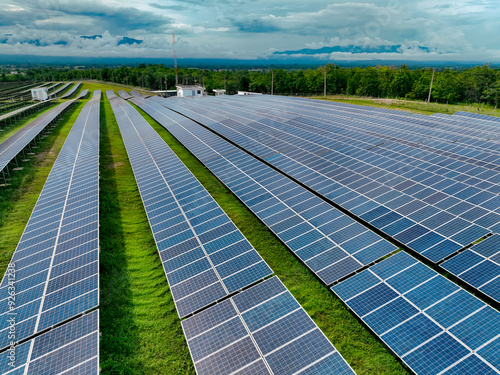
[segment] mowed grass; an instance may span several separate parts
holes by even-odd
[[[0,187],[0,269],[2,276],[19,241],[52,167],[84,103],[80,102],[74,104],[62,118],[52,132],[38,144],[38,148],[34,149],[36,155],[29,156],[31,160],[27,162],[21,162],[23,169],[19,171],[11,171],[10,185]]]
[[[100,290],[101,302],[100,306],[101,342],[101,369],[103,374],[194,374],[195,372],[157,250],[121,135],[108,100],[105,97],[101,112],[100,170],[101,179],[100,184]]]
[[[420,101],[415,101],[400,99],[382,99],[362,98],[354,96],[340,95],[333,95],[326,98],[318,96],[312,97],[310,98],[315,99],[345,103],[380,108],[385,108],[426,115],[431,115],[435,113],[442,113],[451,115],[457,112],[461,111],[499,117],[500,115],[500,110],[490,105],[479,104],[477,103],[467,104],[463,103],[459,105],[455,104],[427,103]]]
[[[143,111],[136,107],[140,112],[210,193],[248,239],[307,312],[358,374],[408,374],[403,366],[363,324],[359,322],[355,316],[346,309],[345,305],[306,268],[253,213],[249,210],[206,168],[166,130]]]

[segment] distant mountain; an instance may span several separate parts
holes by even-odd
[[[419,67],[460,68],[466,68],[485,64],[485,61],[462,62],[458,61],[428,61],[394,60],[357,60],[345,61],[323,60],[318,59],[313,56],[305,56],[300,58],[283,56],[274,58],[246,60],[226,59],[178,59],[178,66],[185,67],[219,69],[243,69],[256,68],[267,69],[272,68],[303,69],[320,67],[330,62],[344,67],[367,66],[397,66],[405,64],[412,68]],[[53,56],[18,55],[0,55],[0,64],[40,65],[44,64],[57,66],[61,65],[96,66],[133,66],[141,63],[152,64],[162,64],[173,67],[174,63],[172,58],[133,58],[81,57],[69,56],[65,57]],[[500,62],[492,62],[491,67],[500,67]]]
[[[336,46],[324,47],[316,49],[308,49],[281,51],[277,51],[273,53],[276,55],[307,55],[330,54],[336,52],[350,53],[354,54],[369,53],[394,53],[403,54],[402,45],[384,45],[373,47],[368,47],[349,45],[347,46]],[[418,46],[418,49],[428,53],[431,49],[428,47]]]
[[[94,40],[98,38],[102,38],[102,35],[94,35],[92,36],[80,36],[80,38],[85,39],[89,39]]]
[[[118,45],[122,45],[124,44],[129,45],[136,44],[140,44],[144,41],[142,40],[135,39],[133,38],[123,37],[118,43]]]

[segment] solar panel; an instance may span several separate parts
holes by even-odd
[[[85,105],[73,126],[46,182],[1,283],[0,290],[3,294],[0,307],[0,317],[5,318],[0,328],[0,348],[9,346],[7,315],[16,313],[16,343],[96,307],[98,303],[98,254],[99,128],[100,89],[90,101]],[[8,291],[12,290],[13,279],[16,293],[15,309],[11,310],[8,303]]]
[[[134,99],[133,101],[165,127],[217,176],[251,210],[326,284],[329,285],[394,251],[396,247],[319,198],[299,185],[190,120],[152,103]]]
[[[75,84],[70,90],[60,97],[61,99],[65,99],[68,98],[74,94],[82,84],[82,82],[79,82]]]
[[[133,96],[129,94],[124,90],[119,90],[121,91],[118,91],[119,96],[123,98],[124,99],[129,99],[133,97]]]
[[[63,91],[68,87],[73,84],[73,82],[69,82],[65,84],[58,88],[52,93],[50,94],[52,95],[57,96],[57,94]]]
[[[354,374],[353,371],[277,277],[275,276],[183,321],[182,325],[195,366],[197,374],[317,374]]]
[[[21,129],[0,144],[0,171],[3,171],[7,166],[24,148],[28,146],[30,142],[63,113],[74,103],[74,100],[69,100],[59,105],[43,114]]]
[[[439,261],[478,239],[500,229],[500,214],[491,211],[500,207],[494,186],[490,184],[489,191],[484,190],[482,186],[470,186],[472,173],[486,177],[491,182],[496,175],[488,174],[486,169],[468,169],[470,176],[466,185],[457,179],[463,174],[442,176],[439,163],[451,164],[440,156],[429,152],[437,152],[435,148],[408,143],[398,144],[402,139],[386,136],[386,129],[379,129],[369,143],[360,140],[371,128],[378,129],[379,123],[360,126],[349,123],[354,135],[347,136],[337,122],[346,118],[331,120],[332,113],[307,111],[288,106],[295,100],[282,98],[259,98],[250,101],[231,97],[221,99],[207,98],[192,100],[150,98],[156,102],[185,114],[225,137],[326,197],[435,262]],[[449,213],[451,218],[458,219],[448,223],[440,221],[425,221],[431,217]],[[446,189],[433,188],[436,184],[449,185]],[[395,213],[401,221],[397,225],[393,225]],[[414,137],[413,142],[420,142],[426,138]],[[414,151],[419,151],[418,160]]]
[[[38,107],[43,107],[50,103],[50,99],[49,101],[40,102],[23,107],[7,113],[0,115],[0,123],[6,123],[8,119],[10,122],[14,117],[25,112]]]
[[[496,301],[500,303],[500,235],[494,234],[479,243],[464,251],[458,254],[441,264],[442,267],[473,287],[484,293]]]
[[[500,370],[499,364],[490,353],[497,346],[500,339],[500,313],[404,252],[400,252],[331,288],[335,294],[364,322],[417,374],[459,373],[468,367],[482,369],[480,373],[493,374]]]
[[[99,374],[99,316],[96,310],[53,329],[15,347],[14,354],[9,350],[0,354],[0,372],[6,375],[23,374],[27,375],[54,374]]]
[[[76,98],[76,100],[85,98],[87,95],[89,91],[89,89],[86,89],[82,91]]]
[[[180,317],[185,317],[250,285],[270,275],[272,271],[235,225],[200,183],[162,139],[138,112],[121,98],[115,96],[111,102],[129,157],[174,300]]]

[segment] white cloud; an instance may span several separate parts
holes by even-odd
[[[239,58],[248,59],[271,56],[274,51],[312,49],[334,46],[349,46],[374,47],[386,45],[402,45],[402,54],[356,54],[355,59],[403,58],[422,59],[480,59],[486,62],[498,59],[498,21],[500,14],[495,0],[445,0],[438,2],[433,0],[339,1],[313,0],[253,0],[147,0],[0,0],[0,6],[5,11],[0,14],[0,35],[13,34],[1,48],[3,54],[50,54],[60,56],[114,56],[132,57],[139,56],[164,57],[172,54],[170,44],[172,31],[178,36],[178,50],[182,58]],[[143,40],[142,44],[116,46],[124,36]],[[347,59],[346,53],[336,53],[321,58]],[[103,35],[102,39],[90,40],[80,39],[81,35]],[[39,38],[40,46],[23,42]],[[418,50],[418,46],[429,47],[433,53]],[[62,41],[68,44],[53,45]]]

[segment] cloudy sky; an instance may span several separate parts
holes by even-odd
[[[0,0],[0,54],[66,56],[127,57],[172,58],[172,33],[176,33],[178,58],[270,59],[291,59],[306,55],[325,60],[367,60],[371,59],[429,61],[463,61],[500,62],[500,8],[497,0],[439,0],[325,1],[321,0],[70,0]]]

